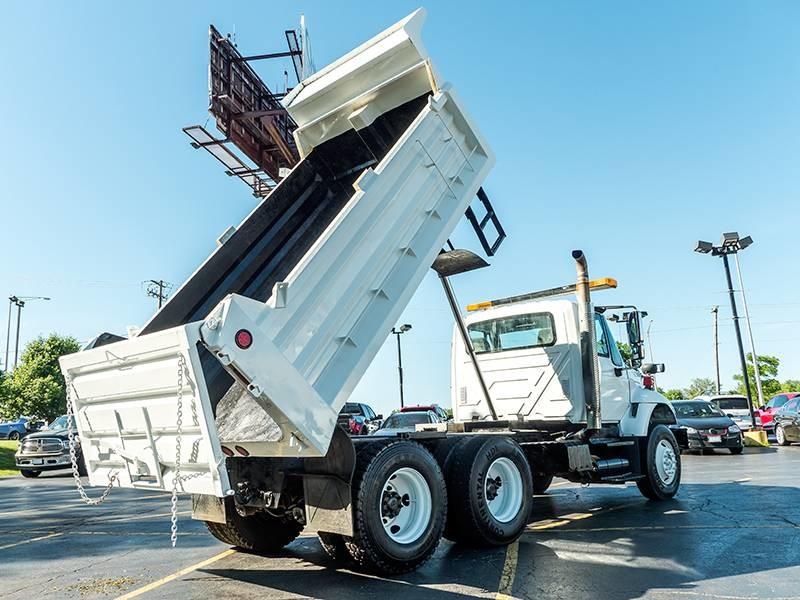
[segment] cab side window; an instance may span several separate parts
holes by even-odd
[[[608,337],[604,328],[603,319],[600,315],[595,314],[594,331],[595,329],[595,338],[598,356],[606,357],[610,357],[610,347]]]
[[[800,399],[796,398],[786,403],[783,407],[782,412],[789,413],[798,413],[798,406],[800,403]]]

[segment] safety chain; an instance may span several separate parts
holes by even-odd
[[[182,407],[184,380],[184,374],[186,366],[185,359],[182,354],[179,354],[178,361],[177,392],[176,444],[176,449],[175,466],[173,474],[173,480],[171,500],[171,544],[174,548],[177,542],[178,494],[178,487],[181,480],[181,454],[182,432]]]
[[[100,496],[95,499],[89,497],[86,493],[80,478],[75,439],[73,428],[73,410],[72,393],[74,390],[71,380],[67,380],[66,392],[67,396],[67,430],[69,450],[72,472],[76,487],[80,496],[86,504],[94,506],[102,504],[111,492],[113,485],[117,478],[117,472],[110,475],[108,484]]]

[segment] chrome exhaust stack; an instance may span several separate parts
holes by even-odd
[[[591,302],[587,260],[582,250],[574,250],[571,255],[576,262],[577,279],[576,284],[576,292],[579,310],[579,324],[581,357],[583,380],[584,399],[587,413],[587,427],[594,430],[598,430],[602,427],[601,418],[599,367],[594,326],[594,310]]]

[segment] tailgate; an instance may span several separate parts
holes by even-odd
[[[60,363],[67,382],[91,485],[106,485],[111,474],[117,474],[118,486],[165,490],[172,490],[178,448],[180,444],[180,491],[221,496],[230,488],[197,350],[199,324],[194,323],[60,357]],[[182,411],[182,428],[178,427],[178,405]],[[181,398],[179,403],[179,372],[182,372]]]

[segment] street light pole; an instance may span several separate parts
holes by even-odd
[[[400,408],[404,408],[404,393],[403,376],[402,357],[400,336],[413,328],[410,324],[404,324],[398,329],[392,327],[391,333],[396,336],[397,344],[398,367],[400,400]]]
[[[711,242],[698,241],[695,251],[699,253],[722,257],[726,278],[738,348],[742,374],[753,429],[757,427],[746,361],[739,322],[728,256],[746,248],[754,242],[750,236],[740,238],[737,232],[723,233],[720,245],[715,247]]]
[[[19,340],[20,336],[21,314],[22,309],[25,305],[25,302],[31,300],[42,300],[49,301],[50,297],[34,297],[30,296],[26,297],[19,297],[13,296],[8,299],[17,306],[16,338],[15,343],[15,347],[14,370],[17,366],[19,357]],[[10,328],[10,320],[11,306],[9,306],[9,330]]]
[[[765,406],[764,398],[761,380],[759,363],[754,344],[754,340],[746,297],[740,265],[737,252],[734,255],[740,290],[742,298],[745,319],[747,326],[751,352],[759,406]]]
[[[729,264],[727,254],[722,254],[723,262],[725,270],[731,307],[741,366],[744,385],[751,415],[752,427],[756,427],[751,391],[747,369],[739,322],[739,318],[736,305]]]
[[[8,314],[7,329],[7,333],[5,355],[4,369],[7,373],[9,370],[9,363],[10,341],[10,334],[12,311],[13,306],[17,300],[16,296],[11,295],[9,298]]]

